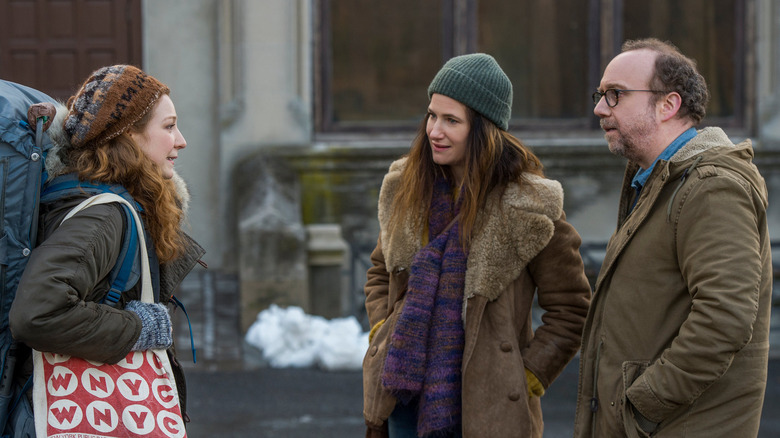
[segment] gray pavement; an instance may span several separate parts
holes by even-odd
[[[265,368],[248,371],[201,371],[196,366],[187,370],[189,393],[189,413],[191,421],[188,427],[189,438],[222,437],[337,438],[362,437],[364,433],[362,410],[362,382],[360,372],[327,372],[315,369],[277,369]],[[574,360],[542,398],[545,421],[545,438],[572,437],[577,381],[578,360]],[[768,384],[759,438],[780,438],[780,358],[770,360]]]

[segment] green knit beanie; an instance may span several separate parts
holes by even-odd
[[[428,87],[428,97],[435,93],[447,96],[460,102],[494,122],[500,129],[507,130],[511,112],[513,92],[511,82],[493,57],[482,53],[474,53],[455,57],[446,62]]]

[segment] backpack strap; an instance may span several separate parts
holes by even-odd
[[[143,211],[142,207],[135,201],[125,188],[120,185],[113,185],[79,181],[75,174],[67,174],[53,179],[45,184],[41,197],[41,203],[49,203],[65,197],[83,194],[88,194],[92,196],[105,193],[114,193],[129,202],[121,203],[125,218],[125,225],[121,248],[115,265],[109,274],[110,288],[107,294],[100,302],[116,307],[122,294],[134,286],[141,276],[141,255],[139,249],[139,243],[137,226],[130,205],[138,212]],[[155,300],[159,295],[159,279],[153,279]],[[150,255],[154,254],[151,241],[146,239],[147,251]]]

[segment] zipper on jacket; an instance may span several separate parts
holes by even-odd
[[[590,409],[592,413],[591,436],[594,437],[596,436],[596,420],[597,412],[599,407],[599,403],[597,391],[598,375],[598,370],[600,359],[600,354],[601,348],[603,344],[603,340],[600,340],[596,352],[594,365],[593,370],[593,384],[592,397],[590,401]]]

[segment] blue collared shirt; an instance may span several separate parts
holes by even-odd
[[[642,189],[653,170],[656,163],[660,160],[668,160],[693,138],[698,134],[695,128],[691,127],[680,135],[656,158],[648,169],[642,169],[641,167],[632,180],[632,186],[637,190],[637,196]]]

